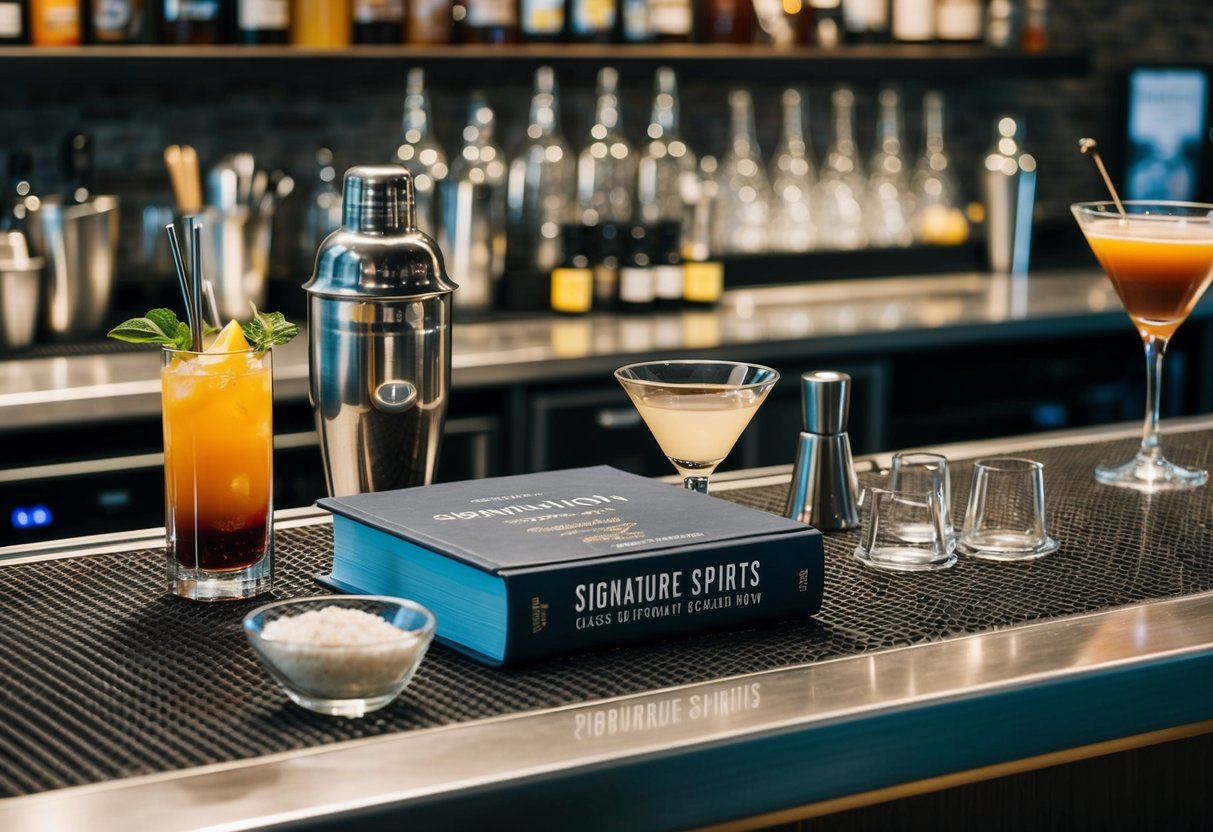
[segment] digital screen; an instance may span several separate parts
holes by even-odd
[[[1206,148],[1207,136],[1208,76],[1204,70],[1181,68],[1138,68],[1129,75],[1127,111],[1126,196],[1131,199],[1197,200]]]

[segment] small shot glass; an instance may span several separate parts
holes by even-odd
[[[1038,558],[1056,551],[1060,544],[1047,534],[1044,496],[1043,464],[1033,460],[1009,457],[980,459],[975,462],[973,479],[964,524],[957,542],[957,551],[966,556],[999,561],[1018,561]]]
[[[873,568],[896,571],[928,571],[948,568],[956,562],[953,542],[949,540],[943,523],[941,494],[933,489],[918,491],[895,491],[872,488],[866,490],[864,501],[867,511],[860,544],[853,553],[857,560]]]
[[[939,509],[947,543],[950,549],[955,547],[956,533],[951,514],[951,485],[948,461],[946,457],[940,454],[927,452],[900,452],[893,455],[888,489],[893,492],[911,492],[934,491],[940,495]],[[903,531],[907,536],[916,535],[924,540],[929,540],[933,530],[925,520],[919,528],[907,528]]]

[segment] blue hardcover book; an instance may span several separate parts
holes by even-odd
[[[598,466],[321,499],[317,504],[333,513],[334,555],[332,573],[320,580],[342,591],[410,597],[436,613],[438,640],[481,661],[494,665],[783,617],[810,616],[819,610],[823,589],[823,549],[819,531],[794,521],[604,466]]]

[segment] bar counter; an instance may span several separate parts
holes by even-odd
[[[453,386],[458,392],[503,385],[593,377],[607,379],[622,362],[681,354],[774,362],[782,359],[823,361],[856,354],[977,345],[1002,338],[1045,339],[1059,336],[1129,331],[1111,283],[1098,271],[1041,272],[1027,277],[973,273],[820,282],[728,291],[719,309],[642,315],[596,314],[583,317],[537,316],[489,321],[458,321],[453,328]],[[104,354],[16,357],[0,362],[0,432],[94,423],[119,418],[159,417],[158,357],[147,347]],[[275,398],[281,401],[306,401],[308,372],[306,337],[275,351]],[[1199,305],[1191,317],[1199,320],[1213,313],[1213,300]]]
[[[953,512],[962,519],[973,457],[1016,453],[1043,461],[1050,530],[1062,549],[1032,564],[962,561],[943,573],[903,574],[868,571],[851,557],[859,532],[826,535],[826,601],[814,618],[581,654],[507,670],[483,669],[436,644],[408,689],[392,706],[360,720],[322,718],[294,707],[257,666],[239,629],[240,616],[257,604],[195,605],[162,595],[162,530],[0,549],[0,624],[7,633],[0,663],[0,827],[10,832],[53,829],[462,828],[642,829],[754,828],[1213,731],[1213,487],[1148,497],[1094,484],[1090,467],[1131,454],[1136,445],[1135,427],[1049,434],[941,448],[954,463]],[[328,517],[313,510],[292,510],[278,517],[279,596],[319,594],[312,577],[331,555]],[[715,485],[714,496],[778,512],[791,471],[779,468],[735,473]],[[1169,457],[1195,467],[1213,465],[1213,416],[1169,423],[1163,446]],[[1194,806],[1173,811],[1208,813],[1207,771],[1190,771]],[[888,456],[858,459],[861,484],[880,483]]]

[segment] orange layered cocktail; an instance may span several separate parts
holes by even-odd
[[[1097,482],[1147,492],[1197,487],[1206,483],[1208,473],[1201,469],[1187,469],[1170,462],[1162,455],[1158,428],[1163,357],[1169,341],[1203,295],[1213,278],[1213,204],[1157,201],[1075,203],[1071,208],[1087,241],[1116,290],[1145,347],[1147,374],[1147,404],[1141,447],[1133,459],[1121,465],[1097,467],[1095,474]]]
[[[272,351],[252,351],[237,326],[228,326],[204,353],[164,349],[161,374],[163,413],[167,534],[170,587],[178,594],[201,600],[250,597],[269,589],[272,569]]]

